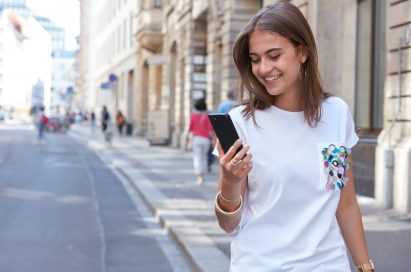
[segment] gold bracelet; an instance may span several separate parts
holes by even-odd
[[[223,215],[227,216],[232,217],[236,216],[241,210],[243,205],[243,200],[241,194],[240,197],[240,204],[238,208],[235,211],[231,212],[224,211],[219,205],[218,200],[219,195],[221,195],[221,192],[219,192],[216,194],[215,201],[215,206],[217,211]]]
[[[369,262],[356,267],[356,271],[359,272],[363,272],[372,271],[370,272],[374,271],[375,267],[374,269],[374,265],[372,261],[373,260],[369,260]]]
[[[226,202],[230,203],[234,203],[240,201],[241,196],[241,194],[239,198],[232,200],[225,198],[221,192],[220,190],[218,194],[217,194],[220,198]]]

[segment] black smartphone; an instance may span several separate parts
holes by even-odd
[[[208,116],[211,123],[222,147],[226,154],[229,149],[239,138],[238,134],[233,123],[229,114],[227,113],[209,113]],[[237,150],[235,154],[236,154],[243,148],[242,144]]]

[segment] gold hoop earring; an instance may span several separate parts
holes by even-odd
[[[302,78],[300,69],[301,67],[301,63],[299,63],[298,70],[298,76],[301,81]]]

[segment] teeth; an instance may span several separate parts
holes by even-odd
[[[278,75],[276,76],[266,77],[265,80],[267,81],[271,81],[279,79],[281,76],[282,75]]]

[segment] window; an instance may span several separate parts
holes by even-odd
[[[133,25],[133,14],[132,12],[130,13],[129,24],[130,40],[130,46],[131,48],[134,44],[133,42],[134,40]]]
[[[154,3],[154,7],[157,8],[161,8],[162,6],[162,0],[155,0]]]
[[[355,96],[355,121],[357,126],[361,128],[362,134],[372,135],[377,134],[382,129],[383,123],[383,97],[385,69],[385,6],[383,1],[371,0],[358,0],[357,19],[356,69]]]
[[[128,20],[124,19],[123,24],[123,49],[125,49],[126,48],[127,40],[126,41],[127,37],[127,21]]]

